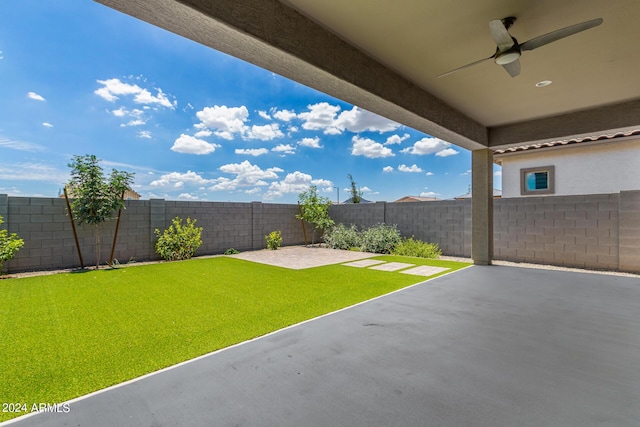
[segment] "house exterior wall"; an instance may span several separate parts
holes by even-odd
[[[525,197],[537,197],[537,196],[521,196],[520,170],[526,168],[550,166],[555,166],[555,187],[554,196],[597,194],[617,193],[625,190],[640,190],[640,139],[624,141],[589,143],[551,148],[538,149],[495,156],[502,166],[502,198]]]

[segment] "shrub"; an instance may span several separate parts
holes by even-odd
[[[154,233],[159,237],[155,247],[156,251],[163,259],[173,261],[187,259],[191,258],[202,244],[201,235],[203,227],[195,227],[196,220],[187,219],[183,227],[181,218],[177,217],[172,220],[172,225],[162,233],[156,228]]]
[[[324,242],[331,248],[336,249],[349,250],[353,248],[359,248],[361,240],[361,235],[356,226],[352,224],[348,229],[344,224],[339,224],[329,230],[324,236]]]
[[[0,274],[3,272],[2,267],[3,263],[13,258],[20,248],[22,248],[25,242],[15,233],[8,234],[8,230],[4,229],[0,229]],[[3,217],[0,215],[0,225],[4,223]]]
[[[276,231],[272,231],[269,235],[265,236],[266,246],[267,244],[267,249],[273,250],[277,250],[281,245],[283,241],[281,231],[277,230]]]
[[[412,237],[410,238],[404,238],[392,251],[393,255],[418,257],[425,258],[431,258],[438,259],[442,253],[442,252],[437,243],[429,243],[417,240]]]
[[[362,251],[376,253],[389,254],[402,240],[400,233],[395,225],[392,226],[383,224],[379,224],[371,227],[362,233],[362,238],[360,246]]]
[[[229,255],[238,254],[241,252],[233,248],[228,248],[224,253],[225,255]]]

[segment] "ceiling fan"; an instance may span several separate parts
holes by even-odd
[[[493,20],[489,22],[489,28],[491,36],[497,45],[496,52],[491,56],[471,63],[447,72],[438,76],[440,78],[468,68],[488,60],[493,59],[496,64],[500,65],[509,73],[511,77],[515,77],[520,74],[520,65],[519,58],[524,51],[532,50],[572,35],[600,25],[604,19],[599,18],[576,24],[536,37],[521,44],[513,37],[509,34],[508,30],[517,19],[514,17],[507,17],[500,20]]]

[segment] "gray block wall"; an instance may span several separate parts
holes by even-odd
[[[597,195],[544,197],[507,199],[497,200],[494,206],[494,242],[495,258],[523,262],[531,262],[573,267],[583,267],[614,270],[619,268],[619,216],[620,194],[604,194]]]
[[[494,200],[494,259],[588,268],[640,272],[640,191],[624,191],[618,194],[499,199]],[[299,206],[285,204],[167,201],[161,199],[126,201],[119,232],[115,257],[120,263],[159,259],[154,251],[155,229],[164,230],[174,217],[197,219],[197,225],[203,227],[203,244],[196,255],[219,254],[232,247],[241,251],[265,248],[264,236],[277,229],[282,232],[284,245],[304,244],[301,222],[295,218]],[[330,215],[337,223],[354,224],[361,228],[383,223],[397,225],[403,235],[439,244],[445,255],[470,257],[471,253],[471,199],[462,200],[404,203],[378,203],[331,206]],[[4,268],[11,272],[75,267],[80,266],[64,199],[8,197],[0,193],[0,213],[5,219],[4,227],[24,239],[25,245]],[[95,239],[92,227],[80,226],[78,232],[85,265],[95,265]],[[108,260],[115,228],[115,219],[102,226],[101,261]],[[311,241],[311,227],[307,224],[307,237]]]
[[[264,236],[277,229],[282,232],[284,245],[304,244],[301,222],[294,217],[298,211],[297,205],[252,203],[200,202],[167,201],[160,199],[146,200],[128,200],[122,213],[114,258],[122,263],[160,259],[155,252],[154,245],[157,239],[154,233],[155,228],[164,231],[175,217],[197,219],[196,225],[203,228],[202,238],[203,243],[196,255],[219,254],[232,247],[240,251],[266,248]],[[5,263],[5,271],[16,272],[79,267],[80,263],[64,198],[50,198],[9,197],[0,194],[0,213],[5,219],[5,226],[11,232],[15,232],[26,242],[15,258]],[[95,236],[93,227],[76,225],[84,266],[91,266],[96,264]],[[116,220],[112,219],[100,226],[100,259],[102,263],[108,261],[114,236]]]

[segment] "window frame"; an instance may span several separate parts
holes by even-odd
[[[533,167],[520,169],[520,181],[521,195],[540,195],[555,194],[555,166],[549,165],[550,166]],[[547,189],[532,190],[527,189],[527,175],[536,172],[547,172]]]

